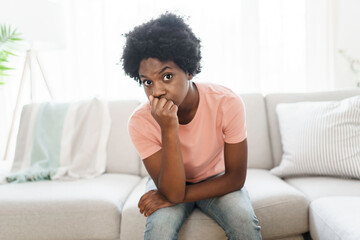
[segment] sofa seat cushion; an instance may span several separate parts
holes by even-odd
[[[330,239],[335,240],[356,240],[360,239],[360,197],[328,197],[318,199],[312,202],[310,206],[310,231],[311,235],[314,240]]]
[[[20,239],[35,240],[65,240],[69,239],[73,240],[80,239],[110,239],[119,238],[121,210],[127,197],[134,187],[140,180],[140,176],[121,174],[105,174],[96,178],[90,179],[84,179],[73,181],[44,181],[15,184],[0,185],[0,232],[2,240],[16,240]]]
[[[286,182],[303,192],[306,197],[311,201],[312,201],[318,198],[332,196],[360,196],[360,180],[350,179],[346,179],[331,177],[295,177],[293,178],[289,178],[285,179]]]
[[[304,233],[308,231],[308,202],[301,192],[292,187],[279,178],[270,174],[268,170],[252,169],[248,169],[246,187],[250,195],[257,217],[262,228],[261,232],[264,239],[278,239],[288,237],[300,237],[299,234]],[[145,185],[147,178],[145,177],[132,192],[124,206],[123,211],[120,236],[122,240],[132,240],[143,239],[143,233],[145,229],[146,218],[139,213],[138,204],[139,199],[145,192]],[[211,239],[215,240],[226,239],[224,232],[220,226],[213,220],[196,208],[185,222],[179,233],[179,239]]]
[[[269,170],[253,169],[248,169],[246,182],[245,185],[249,193],[256,215],[259,220],[262,235],[264,239],[277,239],[284,237],[305,233],[309,230],[308,225],[308,207],[309,203],[302,193],[288,184],[280,178],[271,174]]]

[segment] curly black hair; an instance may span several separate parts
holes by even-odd
[[[121,60],[125,74],[131,77],[141,85],[140,77],[138,72],[140,63],[143,59],[152,58],[156,58],[161,61],[167,61],[172,60],[185,72],[194,76],[195,75],[201,72],[200,59],[201,61],[200,41],[194,34],[189,26],[184,22],[183,18],[172,13],[166,12],[156,19],[153,19],[148,22],[138,26],[128,33],[123,35],[126,37],[126,42]]]

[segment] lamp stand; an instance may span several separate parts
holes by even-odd
[[[35,62],[39,68],[44,82],[51,99],[53,99],[53,95],[45,76],[42,67],[38,58],[38,56],[37,51],[30,49],[26,51],[26,56],[19,86],[15,107],[13,112],[11,124],[4,155],[3,160],[7,159],[9,149],[12,136],[14,128],[16,118],[19,106],[21,96],[23,88],[25,81],[25,75],[26,71],[29,71],[30,75],[30,98],[31,104],[33,101],[33,96],[34,88],[33,90],[34,85],[32,65],[33,60],[35,60]]]

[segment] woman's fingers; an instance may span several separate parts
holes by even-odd
[[[150,216],[152,213],[161,208],[172,206],[173,204],[167,201],[159,192],[155,190],[151,190],[145,194],[140,198],[138,206],[140,210],[140,213],[145,215],[143,216],[147,217]]]
[[[153,204],[154,206],[153,202],[148,202],[144,207],[143,213],[145,217],[147,217],[151,215],[151,213],[155,212],[151,209],[153,209]]]
[[[177,126],[178,124],[177,110],[178,110],[177,106],[170,100],[167,100],[167,99],[163,97],[159,99],[157,98],[152,99],[152,96],[151,98],[151,114],[158,124],[159,124],[162,129],[167,128],[172,128]]]
[[[149,97],[150,106],[151,104],[152,106],[152,100],[153,102],[154,98],[151,94]]]
[[[159,101],[159,99],[157,98],[153,98],[150,104],[151,108],[152,112],[153,111],[157,108],[157,104]]]
[[[175,105],[172,100],[167,100],[166,98],[162,98],[158,99],[159,98],[155,98],[152,100],[151,107],[151,111],[157,115],[158,116],[165,115],[170,112],[173,112],[170,110],[173,110],[173,106]]]
[[[152,198],[153,193],[154,195],[155,190],[150,190],[150,191],[143,195],[140,199],[138,206],[139,207],[140,213],[145,215],[146,212],[149,207],[150,206],[151,206],[153,201]]]
[[[141,207],[146,199],[147,199],[152,192],[156,190],[151,190],[149,191],[143,195],[142,196],[139,201],[138,203],[138,207],[141,208]]]
[[[164,106],[164,110],[171,110],[171,109],[175,104],[172,102],[174,101],[168,100]]]
[[[139,210],[141,214],[143,214],[147,211],[146,210],[149,206],[150,203],[151,205],[151,199],[150,201],[147,197],[147,199],[144,199],[142,202]]]

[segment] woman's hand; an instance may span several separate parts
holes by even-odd
[[[155,98],[151,95],[150,94],[149,98],[151,109],[151,113],[154,118],[163,130],[169,129],[171,128],[178,127],[178,118],[177,114],[178,108],[171,100],[167,100],[166,98]]]
[[[150,190],[150,191],[144,194],[140,199],[138,205],[141,215],[142,213],[146,217],[150,216],[152,213],[161,208],[170,207],[168,206],[173,206],[174,204],[170,202],[157,190]]]

